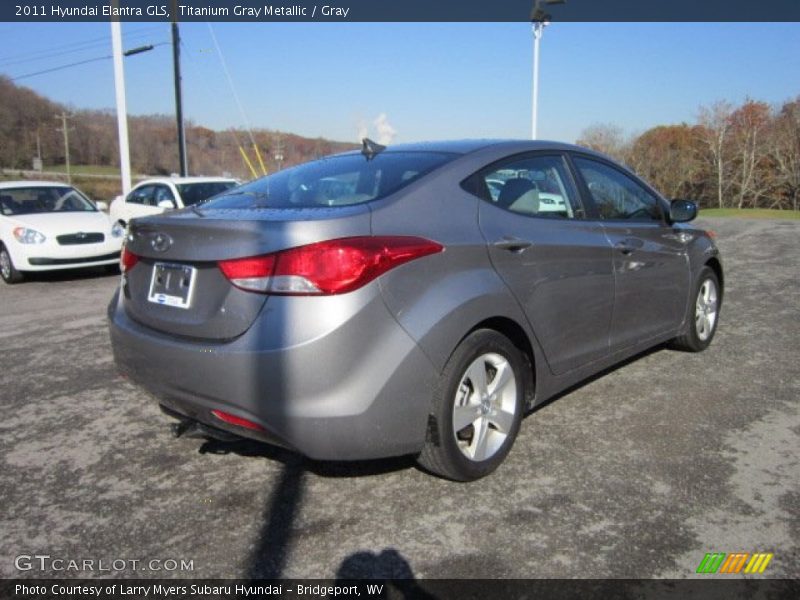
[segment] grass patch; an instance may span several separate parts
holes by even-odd
[[[70,170],[72,175],[80,175],[84,174],[93,175],[105,175],[120,176],[120,171],[118,167],[111,166],[89,165],[71,165]],[[66,168],[64,164],[58,165],[47,166],[42,170],[53,172],[66,173]]]
[[[701,209],[699,213],[699,217],[727,217],[751,219],[781,219],[800,220],[800,211],[772,209],[754,209],[718,208],[711,208],[707,209]]]

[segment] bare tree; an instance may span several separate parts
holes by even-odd
[[[730,151],[729,133],[731,126],[731,116],[734,108],[728,103],[721,100],[708,107],[701,107],[699,112],[698,121],[701,126],[699,132],[701,141],[705,144],[707,151],[706,156],[711,168],[711,173],[715,181],[716,193],[718,206],[722,209],[725,205],[725,196],[731,184],[730,179],[730,166],[728,162]]]
[[[770,132],[768,136],[769,144],[769,154],[772,164],[777,194],[773,194],[771,208],[781,208],[784,200],[795,211],[799,210],[800,198],[800,95],[795,100],[785,103],[777,116],[773,119]]]

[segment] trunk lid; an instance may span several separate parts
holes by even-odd
[[[139,257],[137,264],[126,273],[123,288],[125,310],[132,319],[159,332],[191,338],[210,340],[225,340],[240,336],[250,327],[268,300],[266,295],[241,290],[232,285],[219,269],[217,262],[221,260],[261,255],[321,241],[370,233],[370,210],[364,205],[346,207],[301,209],[210,209],[184,210],[131,221],[126,248]]]

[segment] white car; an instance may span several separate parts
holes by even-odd
[[[220,177],[166,177],[145,180],[135,186],[127,196],[117,196],[111,204],[109,213],[112,219],[124,226],[133,218],[159,214],[167,210],[180,209],[203,202],[213,196],[238,185],[237,180]]]
[[[78,268],[105,265],[117,267],[125,231],[97,207],[104,208],[103,203],[95,204],[74,187],[56,182],[13,181],[0,183],[0,274],[6,283],[12,284],[24,280],[24,272]]]

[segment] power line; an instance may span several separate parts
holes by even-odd
[[[97,45],[103,45],[108,44],[108,36],[93,38],[50,47],[45,49],[6,55],[0,55],[0,63],[4,63],[10,60],[17,59],[26,58],[65,49],[73,48],[78,46]],[[126,34],[126,38],[147,36],[152,32],[161,29],[160,27],[147,27],[134,30]]]
[[[30,57],[13,60],[0,60],[0,66],[5,67],[44,60],[54,57],[58,57],[69,54],[84,52],[101,48],[108,45],[107,39],[106,41],[88,44],[80,47],[71,49],[40,51],[28,56]],[[129,40],[140,39],[152,35],[148,33],[143,33],[138,35],[130,35],[125,38]]]
[[[12,81],[18,81],[18,80],[34,76],[53,72],[89,63],[109,59],[113,57],[110,55],[103,56],[71,63],[48,69],[25,74],[9,79]]]
[[[219,58],[230,88],[250,138],[252,144],[256,147],[256,144],[249,121],[247,117],[235,87],[230,73],[218,42],[211,24],[209,21],[207,25]]]
[[[95,57],[93,58],[66,64],[51,68],[30,73],[25,74],[11,78],[10,81],[15,81],[38,75],[49,73],[77,66],[103,60],[111,59],[113,55],[104,55],[106,56]],[[166,45],[168,43],[166,42],[156,44],[152,44],[153,47]]]

